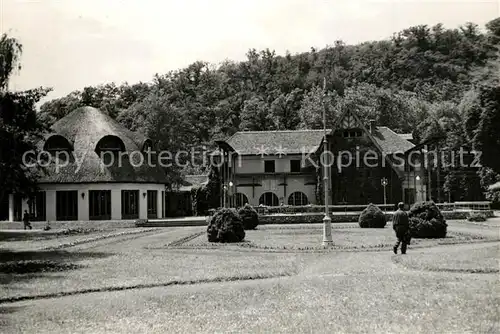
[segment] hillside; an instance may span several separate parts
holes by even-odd
[[[391,39],[351,45],[338,41],[328,48],[296,54],[277,55],[271,50],[249,50],[246,62],[226,62],[217,66],[203,62],[196,62],[185,68],[163,74],[157,74],[150,83],[120,84],[111,83],[74,92],[65,97],[47,102],[41,108],[40,116],[49,125],[80,105],[90,105],[106,111],[130,129],[143,132],[159,143],[159,148],[174,151],[204,144],[209,145],[216,139],[225,138],[239,130],[259,130],[313,128],[321,127],[321,113],[323,109],[323,81],[326,77],[328,123],[333,122],[336,115],[346,109],[355,109],[365,119],[372,118],[396,131],[412,132],[419,141],[440,133],[448,135],[450,148],[471,141],[479,147],[495,149],[495,144],[488,131],[498,127],[498,100],[496,100],[498,55],[500,36],[500,17],[489,22],[484,30],[472,23],[467,23],[457,29],[448,29],[440,25],[411,27],[395,34]],[[487,174],[495,180],[500,169],[494,162],[488,161],[485,165],[494,169]],[[488,125],[480,120],[489,117]]]

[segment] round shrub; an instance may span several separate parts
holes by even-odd
[[[408,213],[410,226],[411,238],[445,238],[447,231],[447,224],[441,212],[434,202],[420,202],[414,204]]]
[[[222,243],[241,242],[245,237],[245,233],[243,223],[236,210],[232,209],[221,209],[212,217],[208,225],[207,231],[208,241],[211,242],[218,242]]]
[[[259,223],[259,219],[257,211],[250,205],[247,203],[245,206],[240,209],[239,209],[238,213],[243,223],[244,229],[247,230],[251,230],[255,229],[258,225]]]
[[[361,228],[384,228],[386,224],[386,218],[382,210],[375,205],[370,203],[362,212],[359,217],[358,223]]]
[[[485,222],[487,219],[486,215],[482,213],[474,212],[468,216],[467,220],[471,222]]]

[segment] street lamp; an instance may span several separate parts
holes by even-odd
[[[386,212],[386,186],[388,185],[388,181],[386,177],[384,177],[381,179],[381,183],[384,189],[384,206]]]
[[[332,236],[331,223],[331,219],[329,215],[329,209],[328,204],[329,206],[328,195],[328,176],[327,165],[323,160],[324,166],[324,182],[325,212],[325,216],[323,219],[323,246],[327,247],[333,244]],[[324,82],[323,89],[324,92],[323,97],[323,115],[324,137],[324,154],[326,159],[327,153],[327,142],[326,119],[326,105],[325,101],[326,93],[326,78],[324,78]]]
[[[225,184],[223,187],[223,207],[226,208],[226,197],[227,187]]]
[[[229,200],[229,204],[231,208],[233,206],[232,199],[232,193],[233,195],[232,191],[233,183],[231,180],[229,183],[229,189],[231,197],[230,195]]]

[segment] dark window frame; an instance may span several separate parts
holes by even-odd
[[[111,190],[89,190],[88,198],[89,210],[89,220],[111,220]]]
[[[140,194],[139,190],[121,190],[121,211],[122,219],[138,219],[140,210]]]
[[[264,163],[264,172],[267,173],[275,173],[276,171],[276,161],[274,160],[265,160]],[[272,166],[272,168],[269,167]]]
[[[154,219],[158,218],[158,204],[157,206],[158,200],[158,191],[156,190],[148,190],[147,193],[147,211],[148,219]]]
[[[72,190],[70,191],[56,191],[56,221],[73,221],[78,220],[78,190]]]
[[[303,162],[299,159],[292,159],[294,160],[290,160],[290,172],[293,173],[300,173],[301,171],[301,162]]]

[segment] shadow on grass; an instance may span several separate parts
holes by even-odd
[[[93,252],[71,252],[59,250],[43,251],[22,251],[0,250],[0,274],[12,275],[19,274],[26,274],[50,272],[58,272],[76,269],[83,267],[81,265],[74,263],[89,259],[97,259],[109,257],[113,253]],[[3,284],[8,284],[15,279],[1,276],[0,281]]]
[[[26,307],[24,306],[11,306],[1,305],[0,308],[0,315],[5,314],[11,314],[22,310]]]
[[[0,232],[0,241],[5,242],[21,241],[36,240],[44,240],[53,239],[61,237],[65,237],[73,235],[86,235],[97,231],[96,229],[90,228],[72,228],[68,229],[54,231],[32,230],[10,231],[6,230]]]

